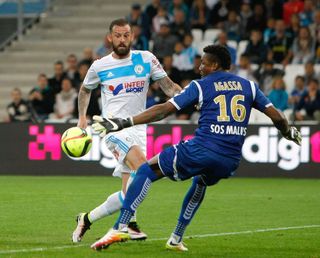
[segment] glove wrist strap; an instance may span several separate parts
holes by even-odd
[[[133,120],[133,118],[131,117],[129,117],[125,119],[123,125],[124,128],[130,127],[134,125]]]
[[[131,124],[132,127],[134,124],[133,117],[130,117],[128,118]]]
[[[286,132],[282,132],[282,135],[285,137],[291,136],[290,135],[291,128],[289,126],[289,128]]]

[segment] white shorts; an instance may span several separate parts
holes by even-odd
[[[122,178],[122,173],[130,173],[131,171],[129,167],[124,162],[125,158],[131,147],[137,145],[141,148],[142,152],[146,155],[146,130],[137,129],[134,127],[130,127],[119,132],[108,134],[105,138],[105,142],[108,148],[114,155],[118,162],[113,173],[113,176]]]

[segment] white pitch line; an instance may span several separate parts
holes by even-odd
[[[267,232],[278,231],[296,230],[299,229],[316,228],[320,228],[320,225],[303,225],[305,226],[300,226],[284,227],[274,228],[260,229],[243,231],[233,232],[214,233],[210,234],[206,234],[187,236],[183,237],[188,239],[195,238],[215,237],[224,236],[237,235],[250,234]],[[86,246],[90,246],[87,244],[78,244],[76,245],[68,245],[52,247],[34,248],[27,249],[7,250],[0,251],[0,254],[23,253],[34,252],[39,252],[51,250],[60,250],[72,248],[76,248]],[[146,240],[149,242],[152,241],[158,241],[167,240],[168,238],[166,237],[164,238],[155,238]],[[130,242],[128,243],[134,243],[132,242],[134,241]]]
[[[208,234],[194,235],[190,236],[186,236],[183,238],[188,239],[196,238],[215,237],[222,236],[235,235],[248,234],[259,233],[277,231],[281,231],[298,229],[315,228],[320,228],[320,225],[307,225],[303,226],[284,227],[274,228],[261,229],[251,230],[246,231],[232,232],[214,233]],[[168,238],[169,237],[165,238],[161,238],[149,239],[146,241],[154,241],[167,240]]]
[[[51,250],[61,250],[65,249],[74,248],[85,246],[88,246],[88,244],[78,244],[76,245],[68,245],[52,247],[33,248],[26,249],[8,250],[0,251],[0,255],[3,254],[20,253],[37,252],[39,252]]]

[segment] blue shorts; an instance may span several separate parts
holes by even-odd
[[[176,181],[181,180],[185,180],[198,175],[201,175],[203,182],[207,185],[212,185],[217,183],[220,179],[232,176],[239,165],[239,160],[234,158],[226,157],[211,150],[203,147],[191,140],[189,141],[181,142],[176,145],[167,148],[160,153],[158,163],[163,174],[171,179]]]

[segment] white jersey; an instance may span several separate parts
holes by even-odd
[[[117,59],[112,56],[112,53],[94,62],[89,69],[84,80],[83,86],[91,90],[101,85],[102,115],[104,118],[110,115],[124,118],[136,115],[142,112],[146,109],[146,102],[150,79],[157,80],[167,76],[157,58],[150,51],[143,51],[131,50],[129,58],[121,59]],[[136,127],[145,128],[145,125]]]

